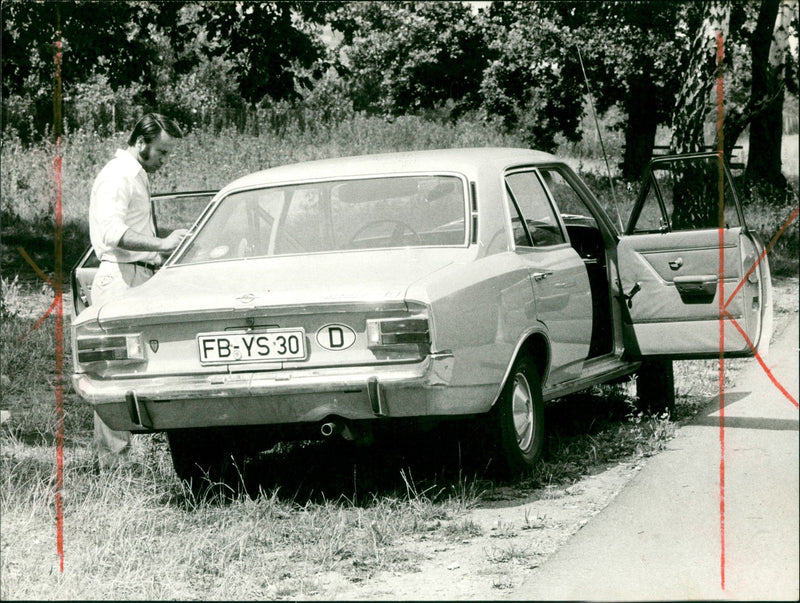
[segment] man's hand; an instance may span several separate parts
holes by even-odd
[[[166,237],[160,240],[161,249],[159,251],[163,254],[168,254],[175,250],[189,231],[186,229],[177,229],[173,231]]]

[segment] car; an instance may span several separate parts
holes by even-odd
[[[761,244],[746,226],[730,173],[714,152],[653,159],[624,232],[617,228],[585,183],[565,162],[550,154],[515,147],[417,151],[322,160],[275,167],[239,178],[216,193],[193,224],[189,234],[153,278],[118,300],[77,309],[71,328],[75,389],[111,428],[139,433],[166,432],[177,475],[195,483],[226,458],[270,448],[277,440],[322,438],[337,435],[366,442],[394,423],[417,425],[468,418],[482,426],[475,444],[501,472],[510,475],[529,470],[540,456],[544,437],[543,404],[576,391],[637,376],[639,402],[658,413],[674,405],[673,359],[749,356],[768,344],[772,326],[770,273]],[[76,268],[76,300],[90,303],[91,266],[83,262]]]

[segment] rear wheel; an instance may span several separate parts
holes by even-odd
[[[508,476],[516,475],[535,465],[540,457],[544,440],[544,406],[542,398],[541,386],[537,370],[530,358],[524,357],[516,361],[500,396],[492,412],[492,427],[495,434],[498,466],[502,473]]]
[[[674,415],[675,405],[675,394],[673,364],[671,360],[657,358],[655,359],[648,359],[643,362],[637,373],[637,408],[644,413],[660,414],[667,412]]]

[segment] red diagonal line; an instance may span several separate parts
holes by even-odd
[[[774,376],[758,352],[755,346],[742,328],[729,312],[724,311],[724,315],[734,326],[744,338],[748,345],[754,353],[755,357],[767,375],[778,390],[796,407],[800,407],[797,400],[790,394]]]
[[[59,300],[57,296],[49,307],[34,325],[28,332],[19,337],[19,341],[23,340],[31,333],[37,329],[43,324],[46,319],[56,308],[59,304]]]
[[[797,218],[800,211],[800,208],[796,208],[790,217],[783,225],[772,239],[756,261],[751,267],[743,278],[739,283],[724,305],[724,309],[730,304],[737,293],[743,286],[745,282],[755,270],[760,263],[783,233],[793,221]]]
[[[18,251],[26,261],[33,269],[37,275],[48,283],[54,288],[56,287],[55,283],[41,270],[25,251],[23,248],[19,247],[17,249]]]

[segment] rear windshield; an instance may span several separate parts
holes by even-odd
[[[465,183],[460,177],[448,175],[418,175],[306,183],[235,192],[222,200],[178,259],[178,264],[284,255],[401,247],[462,246],[467,244]]]

